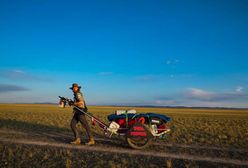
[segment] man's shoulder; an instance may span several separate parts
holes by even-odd
[[[77,92],[76,94],[77,98],[80,98],[78,99],[83,98],[83,94],[81,92]]]

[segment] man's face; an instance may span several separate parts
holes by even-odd
[[[74,93],[78,91],[78,87],[75,87],[74,85],[73,90]]]

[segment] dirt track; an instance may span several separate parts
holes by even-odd
[[[66,149],[69,149],[93,152],[102,152],[112,154],[125,154],[150,157],[151,156],[161,158],[165,158],[183,160],[221,164],[241,166],[248,167],[248,150],[244,149],[239,149],[235,148],[208,146],[202,146],[194,144],[190,145],[182,144],[171,144],[159,142],[153,142],[150,148],[143,150],[135,150],[131,149],[124,143],[122,139],[114,137],[111,139],[100,137],[96,138],[97,144],[94,146],[90,146],[78,145],[80,146],[70,145],[69,143],[71,139],[72,135],[63,133],[48,132],[40,134],[40,133],[35,134],[35,133],[30,134],[26,132],[6,129],[0,129],[1,136],[0,138],[0,142],[6,144],[16,144],[32,146],[50,147]],[[40,139],[41,137],[45,137],[45,139]],[[86,141],[86,138],[81,140]],[[16,137],[12,137],[13,134]],[[229,154],[234,153],[236,154]]]
[[[20,144],[27,145],[31,145],[44,146],[58,148],[73,149],[87,151],[105,152],[108,153],[129,154],[133,155],[150,156],[158,157],[175,159],[179,159],[195,161],[201,161],[219,163],[230,164],[240,166],[248,166],[248,161],[228,158],[220,158],[212,157],[198,156],[186,154],[178,154],[161,152],[151,151],[136,150],[130,149],[120,149],[112,147],[107,147],[95,145],[95,146],[74,145],[66,144],[65,143],[49,142],[40,141],[23,139],[18,139],[0,138],[0,142],[3,143]],[[186,146],[189,147],[191,146]]]

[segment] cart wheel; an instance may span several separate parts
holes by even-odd
[[[134,124],[129,130],[126,135],[126,139],[129,146],[135,149],[143,149],[149,146],[150,143],[152,139],[152,136],[147,126],[140,123],[136,123],[138,124]]]

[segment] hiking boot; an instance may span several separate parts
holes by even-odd
[[[95,144],[95,140],[93,138],[89,138],[91,139],[84,145],[86,145],[90,146]]]
[[[76,138],[75,140],[70,143],[73,144],[77,145],[81,144],[81,142],[80,138]]]

